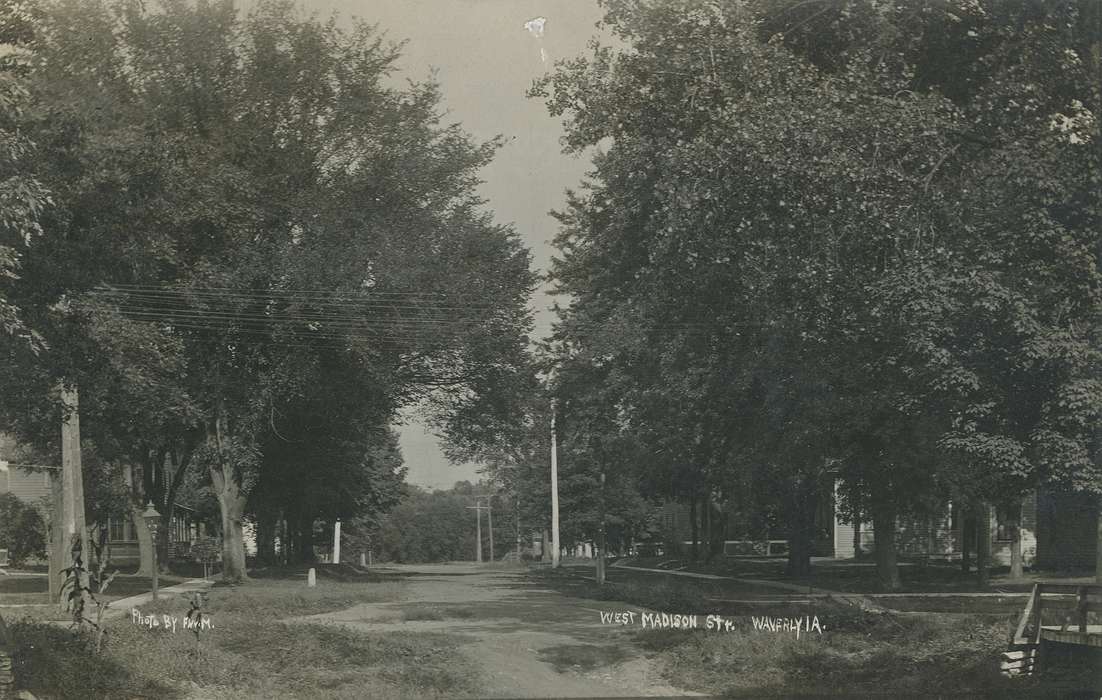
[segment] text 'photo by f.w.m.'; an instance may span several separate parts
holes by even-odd
[[[673,697],[1102,698],[1102,0],[0,0],[0,700],[336,700]]]

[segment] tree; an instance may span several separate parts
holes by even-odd
[[[16,77],[7,70],[0,70],[0,277],[13,278],[18,265],[17,249],[29,244],[34,235],[40,231],[37,218],[43,207],[49,203],[48,193],[43,189],[26,168],[29,143],[15,128],[25,104],[27,93]],[[33,348],[40,348],[40,340],[33,330],[24,325],[19,309],[0,293],[0,324],[9,335],[19,336]],[[25,17],[21,7],[13,6],[0,11],[0,49],[17,46],[25,39]],[[9,641],[5,620],[0,615],[0,652],[5,652]],[[2,68],[7,68],[10,61],[4,59]]]
[[[39,217],[44,207],[50,204],[49,193],[34,176],[31,166],[34,146],[19,127],[30,96],[17,69],[20,63],[20,48],[26,37],[22,8],[14,6],[0,13],[0,127],[0,277],[11,279],[17,275],[20,254],[41,232]],[[18,337],[34,351],[41,349],[41,338],[24,323],[19,309],[4,297],[0,297],[0,327],[10,336]]]
[[[378,528],[371,538],[373,548],[382,560],[400,563],[439,562],[474,559],[476,545],[474,512],[467,508],[473,504],[473,500],[458,483],[452,490],[430,492],[415,486],[407,485],[400,503],[380,519]]]
[[[916,153],[913,141],[929,140],[928,125],[951,119],[951,109],[935,98],[902,104],[877,99],[892,86],[889,77],[857,64],[834,82],[824,81],[818,71],[778,45],[760,43],[745,35],[753,16],[665,4],[640,13],[628,3],[609,3],[609,21],[623,37],[634,39],[634,52],[620,55],[599,48],[591,65],[578,61],[547,82],[552,112],[572,111],[570,145],[581,147],[611,136],[614,145],[597,162],[601,186],[589,198],[571,203],[579,211],[558,243],[569,253],[557,273],[589,317],[641,316],[645,344],[661,349],[654,378],[666,384],[679,374],[686,385],[702,387],[694,416],[707,417],[708,379],[736,362],[758,369],[758,406],[767,409],[750,441],[768,476],[788,475],[775,493],[800,492],[789,519],[793,524],[792,574],[806,573],[809,554],[808,507],[822,491],[824,469],[835,453],[837,372],[824,370],[837,360],[852,362],[851,350],[861,342],[862,288],[884,273],[883,254],[895,245],[896,235],[868,233],[869,218],[895,223],[910,207],[913,197],[892,199],[909,186],[891,155],[863,151],[868,133],[881,133],[897,154]],[[695,504],[700,474],[721,474],[737,444],[723,437],[721,425],[739,425],[734,415],[719,416],[675,432],[683,441],[680,471],[690,477],[688,497]],[[908,156],[915,171],[933,163],[933,157]],[[681,105],[680,111],[658,115],[660,104]],[[901,109],[910,131],[898,132]],[[755,380],[748,374],[742,385],[749,392]]]
[[[374,406],[361,399],[347,424],[376,428],[392,419],[399,407],[426,401],[442,430],[455,437],[471,427],[470,417],[525,365],[526,298],[533,284],[526,253],[513,231],[494,225],[473,193],[477,170],[490,158],[497,143],[475,144],[456,126],[441,124],[436,86],[425,82],[400,91],[385,84],[397,53],[364,24],[347,31],[296,14],[286,2],[264,2],[242,19],[231,6],[167,2],[157,9],[121,2],[49,3],[36,19],[32,74],[39,102],[50,115],[41,128],[61,144],[44,170],[64,186],[62,215],[46,229],[53,244],[39,254],[37,264],[63,270],[22,290],[68,351],[40,364],[24,359],[39,387],[55,376],[76,377],[102,404],[103,445],[130,446],[130,465],[152,465],[144,491],[167,499],[192,467],[205,470],[222,512],[225,579],[245,577],[242,533],[246,504],[265,467],[262,445],[274,430],[273,414],[294,412],[317,365],[336,362],[375,398]],[[136,343],[148,373],[120,373],[119,348],[97,344],[109,330],[148,342]],[[119,382],[161,410],[127,421],[102,388]],[[141,441],[124,440],[128,426],[145,435]],[[362,463],[346,455],[341,464],[354,472]],[[171,457],[170,477],[156,482]]]
[[[561,332],[640,384],[631,408],[642,435],[666,433],[668,484],[686,483],[691,504],[698,483],[774,483],[773,497],[809,488],[790,517],[792,542],[806,541],[798,515],[831,475],[845,478],[852,512],[870,512],[876,524],[878,561],[883,586],[898,587],[893,535],[896,519],[949,488],[985,501],[1010,497],[1055,472],[1092,480],[1087,447],[1095,413],[1069,396],[1094,396],[1095,356],[1089,347],[1098,312],[1096,155],[1090,144],[1097,89],[1079,56],[1089,55],[1093,28],[1084,2],[1042,8],[1031,4],[950,3],[912,8],[866,3],[647,4],[610,0],[605,23],[629,49],[596,46],[590,59],[568,61],[532,91],[547,98],[551,114],[567,116],[567,148],[601,147],[592,179],[564,214],[554,277],[572,298]],[[726,376],[728,389],[743,395],[711,410],[707,382]],[[807,549],[794,545],[790,571],[806,571]],[[663,407],[693,408],[688,422]]]

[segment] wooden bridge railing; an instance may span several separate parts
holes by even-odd
[[[1011,637],[1008,650],[1004,652],[1001,665],[1003,673],[1009,675],[1032,674],[1038,670],[1044,651],[1044,642],[1056,642],[1098,647],[1102,647],[1102,624],[1093,635],[1090,628],[1090,613],[1102,613],[1102,585],[1049,584],[1036,584],[1016,628]],[[1063,612],[1061,625],[1046,624],[1046,612],[1051,620],[1055,612]],[[1076,630],[1068,631],[1073,623]]]
[[[1089,617],[1091,613],[1102,613],[1102,584],[1057,584],[1039,583],[1034,586],[1033,591],[1013,636],[1012,643],[1016,645],[1036,644],[1040,643],[1045,624],[1045,612],[1063,611],[1059,632],[1064,635],[1073,622],[1078,633],[1078,644],[1090,644]]]

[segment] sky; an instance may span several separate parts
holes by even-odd
[[[563,154],[560,140],[563,133],[561,122],[549,115],[543,102],[525,97],[534,80],[552,70],[554,61],[583,54],[602,14],[595,0],[303,0],[300,5],[325,17],[335,12],[342,21],[356,17],[378,25],[393,41],[407,41],[399,65],[405,76],[423,80],[435,69],[450,121],[459,122],[476,140],[488,140],[500,134],[508,141],[482,175],[485,183],[480,191],[499,224],[512,224],[532,251],[533,267],[542,272],[548,270],[557,223],[547,213],[564,207],[566,189],[576,188],[589,168],[588,160]],[[451,465],[443,455],[435,437],[412,417],[400,430],[402,452],[408,469],[407,482],[434,488],[447,488],[458,480],[477,480],[477,465]],[[545,335],[550,323],[549,297],[541,290],[533,300],[537,336]],[[543,18],[541,37],[532,31],[539,28],[538,18]]]

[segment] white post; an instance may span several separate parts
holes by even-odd
[[[558,485],[557,464],[557,450],[556,417],[554,406],[552,407],[551,430],[551,485],[552,507],[552,568],[559,568],[561,555],[560,550],[559,515]]]
[[[487,500],[488,521],[489,531],[489,561],[494,562],[494,539],[493,534],[492,511],[492,494]]]
[[[476,555],[476,563],[482,563],[482,548],[481,525],[481,505],[480,501],[476,499],[476,505],[474,509],[476,510],[476,538],[477,542]]]
[[[316,587],[316,573],[314,568],[309,568],[308,572],[308,576],[307,583],[308,587]]]
[[[333,557],[333,564],[340,564],[340,547],[341,543],[340,539],[341,523],[339,518],[335,521],[334,528]]]

